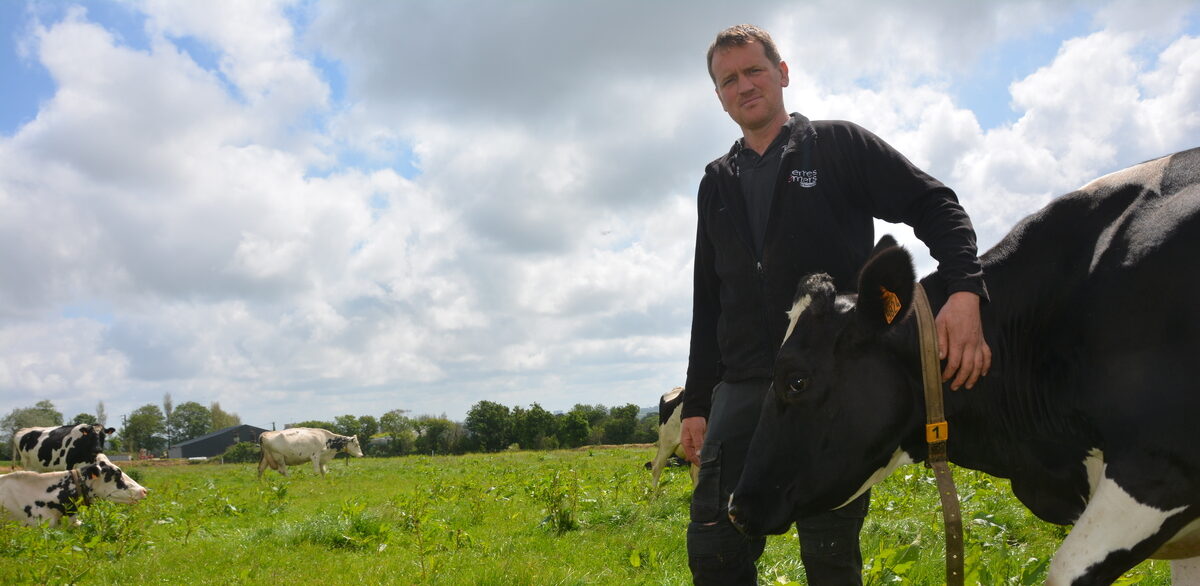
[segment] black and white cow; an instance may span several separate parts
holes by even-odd
[[[356,457],[363,457],[363,453],[357,436],[344,436],[319,428],[291,428],[280,431],[264,431],[259,437],[261,452],[258,474],[259,478],[268,467],[277,470],[284,476],[288,475],[286,466],[312,462],[315,472],[324,476],[327,470],[326,464],[339,452],[344,452]]]
[[[659,423],[656,456],[649,465],[652,472],[652,483],[654,487],[658,486],[662,469],[668,464],[668,460],[673,456],[684,459],[684,452],[681,445],[681,413],[684,387],[675,387],[660,397],[659,408]],[[698,471],[697,467],[691,466],[692,481],[694,486]]]
[[[103,454],[96,454],[93,462],[81,465],[69,471],[45,472],[18,471],[0,475],[0,507],[10,518],[28,525],[35,525],[45,520],[49,526],[56,526],[63,516],[73,517],[77,511],[77,506],[96,500],[108,500],[120,503],[132,504],[146,497],[147,490],[127,475]]]
[[[1200,554],[1200,283],[1200,148],[1140,164],[1101,178],[1053,202],[1021,223],[981,259],[992,299],[981,307],[985,336],[993,352],[992,371],[971,389],[944,393],[951,462],[1010,480],[1014,495],[1043,521],[1075,525],[1056,553],[1048,571],[1048,584],[1108,584],[1146,558],[1183,560]],[[765,403],[742,477],[731,499],[730,519],[749,534],[781,533],[797,515],[832,509],[847,503],[901,464],[923,461],[928,453],[924,438],[925,415],[915,318],[906,317],[914,290],[914,269],[909,254],[885,237],[859,275],[858,295],[839,294],[828,276],[809,276],[799,287],[789,335],[778,353],[772,395]],[[935,272],[922,280],[935,312],[944,302],[942,278]],[[1200,565],[1196,559],[1172,562],[1176,583],[1200,583],[1200,576],[1182,577]],[[898,293],[903,313],[888,323],[881,290]]]
[[[115,428],[105,428],[98,424],[78,424],[55,427],[35,427],[19,429],[14,435],[12,442],[14,464],[19,463],[27,471],[50,471],[69,470],[80,464],[93,462],[97,454],[102,453],[107,435],[115,433]]]

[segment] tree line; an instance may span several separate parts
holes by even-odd
[[[314,420],[297,422],[288,426],[322,428],[343,435],[358,435],[366,453],[375,456],[396,456],[412,454],[458,454],[470,452],[493,452],[511,448],[533,450],[568,448],[604,444],[651,443],[657,440],[657,414],[652,412],[639,417],[641,409],[633,404],[610,408],[602,405],[577,404],[565,413],[551,413],[536,403],[523,407],[511,407],[487,400],[474,404],[462,422],[431,415],[409,416],[409,410],[394,409],[379,416],[340,415],[329,421]],[[124,418],[116,433],[108,438],[107,449],[116,452],[136,453],[143,449],[153,454],[162,454],[168,447],[241,423],[237,414],[224,411],[216,401],[206,407],[194,401],[174,405],[170,394],[165,394],[162,405],[149,404],[139,407]],[[64,425],[64,417],[50,401],[42,400],[31,407],[15,409],[0,421],[0,454],[11,454],[11,434],[20,428]],[[67,423],[108,425],[103,402],[98,402],[96,414],[80,413]]]
[[[311,427],[327,429],[342,435],[358,435],[366,453],[375,456],[395,456],[413,454],[458,454],[470,452],[492,452],[508,449],[544,450],[603,444],[651,443],[657,440],[657,414],[653,412],[639,418],[640,408],[633,404],[610,408],[602,405],[577,404],[566,413],[551,413],[536,403],[523,407],[510,407],[491,401],[480,401],[471,408],[462,422],[453,421],[444,416],[425,415],[410,417],[407,410],[394,409],[379,417],[344,415],[329,421],[312,420],[295,423],[293,427]]]

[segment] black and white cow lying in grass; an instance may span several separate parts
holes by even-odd
[[[79,505],[85,505],[96,500],[106,500],[127,504],[132,504],[145,498],[147,490],[127,475],[103,454],[97,454],[93,463],[81,465],[69,471],[46,472],[16,471],[0,476],[0,507],[8,517],[31,526],[46,520],[49,526],[57,526],[63,516],[73,517]]]
[[[1109,584],[1146,558],[1172,559],[1176,584],[1200,584],[1200,563],[1200,357],[1200,149],[1193,149],[1116,172],[1058,199],[1025,220],[981,258],[992,301],[981,306],[984,334],[993,354],[992,371],[970,390],[944,391],[950,462],[1011,480],[1014,495],[1043,521],[1074,526],[1050,563],[1047,582],[1054,585]],[[916,320],[909,315],[915,280],[911,256],[887,238],[863,267],[855,295],[837,293],[846,286],[816,274],[800,283],[791,331],[777,355],[772,396],[767,398],[729,511],[732,522],[749,534],[783,533],[798,516],[841,507],[902,464],[926,460],[925,415]],[[935,313],[945,301],[945,288],[937,271],[922,280]],[[892,291],[902,304],[898,315],[884,304]]]
[[[33,427],[21,429],[14,433],[12,443],[14,465],[19,463],[27,471],[47,471],[70,470],[78,465],[93,462],[96,455],[102,452],[107,435],[115,433],[115,428],[106,428],[97,424],[79,424],[54,427]]]
[[[259,441],[261,452],[258,474],[259,479],[268,467],[279,471],[282,475],[287,476],[287,465],[294,465],[312,461],[314,472],[324,476],[327,470],[326,464],[339,452],[344,452],[352,456],[359,457],[364,456],[357,436],[344,436],[319,428],[290,428],[280,431],[268,431],[260,434]]]

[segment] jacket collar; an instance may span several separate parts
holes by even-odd
[[[814,139],[818,136],[811,122],[808,118],[799,113],[792,113],[788,123],[791,127],[791,133],[781,155],[786,158],[790,153],[799,150],[804,141]],[[736,161],[737,155],[742,147],[743,139],[739,138],[733,144],[727,153],[715,160],[706,168],[706,172],[718,175],[727,174],[734,177],[738,177],[738,169]]]
[[[727,154],[710,163],[705,172],[711,174],[725,188],[716,190],[717,195],[723,202],[722,210],[727,210],[740,237],[756,256],[749,231],[745,201],[743,197],[733,197],[729,195],[742,193],[738,180],[737,153],[742,147],[742,141],[738,139]],[[816,133],[809,119],[798,113],[792,113],[790,121],[791,133],[781,156],[786,159],[791,152],[799,150],[806,140],[816,139]],[[768,221],[768,238],[770,237],[772,221]]]
[[[791,117],[792,131],[787,144],[784,150],[785,154],[792,151],[798,150],[804,141],[816,138],[816,131],[809,119],[799,113],[792,113]]]
[[[784,148],[783,154],[785,155],[790,152],[797,150],[804,141],[810,137],[816,137],[816,132],[808,118],[799,113],[795,112],[790,115],[789,121],[785,125],[791,128],[790,135]],[[733,144],[724,159],[727,161],[733,161],[738,153],[742,150],[744,143],[744,138],[739,138]]]

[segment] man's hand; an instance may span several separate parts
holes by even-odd
[[[986,376],[991,366],[991,351],[983,337],[979,308],[980,302],[979,296],[970,292],[961,291],[951,294],[935,319],[938,341],[939,359],[948,361],[942,376],[943,382],[955,378],[951,384],[951,390],[957,390],[965,384],[966,388],[972,388],[980,376]]]
[[[681,425],[681,444],[684,450],[685,457],[689,462],[698,467],[700,466],[700,461],[699,454],[706,433],[707,425],[707,420],[703,417],[695,416],[682,419]]]

